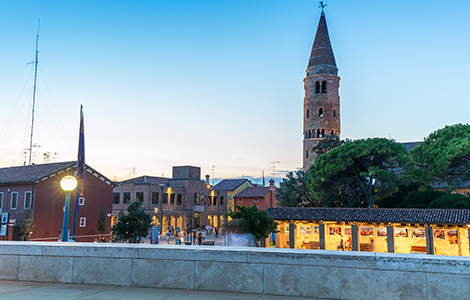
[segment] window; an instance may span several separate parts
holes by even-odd
[[[242,198],[238,198],[238,202],[242,202],[243,201]]]
[[[310,130],[308,132],[308,138],[312,138],[312,134]]]
[[[139,201],[143,203],[144,195],[144,193],[142,192],[136,192],[136,201]]]
[[[333,109],[333,117],[336,117],[336,109]]]
[[[0,193],[0,209],[3,209],[3,193]]]
[[[80,227],[86,227],[86,217],[80,217],[79,226]]]
[[[330,135],[334,135],[334,131],[332,130],[331,129]]]
[[[200,197],[199,199],[199,193],[195,193],[194,196],[194,204],[199,204],[200,202],[199,201]]]
[[[211,205],[211,202],[212,196],[208,196],[207,203],[207,205]]]
[[[254,198],[254,202],[259,202],[259,198]]]
[[[152,194],[152,204],[158,204],[158,200],[159,194],[160,193],[154,192]]]
[[[220,206],[224,205],[223,204],[224,198],[222,195],[220,198]]]
[[[321,93],[327,93],[327,81],[323,80],[325,81],[322,81],[321,88]]]
[[[83,206],[85,203],[85,198],[84,197],[80,197],[79,200],[79,205]]]
[[[24,208],[27,209],[31,209],[32,207],[32,192],[25,192],[24,203]]]
[[[306,118],[309,118],[309,109],[307,109],[306,114]]]
[[[177,194],[177,205],[181,205],[182,203],[182,194]]]
[[[18,199],[18,192],[13,192],[11,196],[10,210],[11,209],[17,209]]]
[[[319,128],[317,131],[317,133],[316,137],[319,138],[321,137],[320,134],[321,133]]]
[[[125,204],[129,204],[130,202],[130,192],[124,192],[123,195],[123,203]]]
[[[321,82],[317,81],[315,83],[315,94],[319,94],[320,92],[320,83]]]
[[[324,112],[323,109],[324,108],[319,108],[319,117],[323,117]]]
[[[175,204],[175,195],[176,194],[172,193],[170,195],[170,204],[173,205]]]
[[[229,195],[229,200],[232,200],[232,195]]]
[[[326,130],[322,129],[321,136],[323,139],[325,136],[325,131]]]
[[[217,196],[214,196],[213,199],[213,205],[216,206],[217,204]]]
[[[162,196],[162,204],[168,204],[168,193],[163,193]]]
[[[308,158],[308,149],[306,152],[306,158]]]
[[[120,193],[113,193],[113,204],[119,204]]]

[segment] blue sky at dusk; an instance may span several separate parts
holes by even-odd
[[[26,63],[33,61],[38,17],[40,20],[38,88],[34,140],[37,145],[35,163],[43,163],[43,152],[59,153],[58,161],[76,160],[78,145],[79,109],[83,103],[85,120],[86,162],[111,179],[126,180],[131,169],[136,168],[136,175],[170,176],[173,165],[193,165],[202,167],[202,174],[211,174],[213,165],[215,178],[246,176],[260,177],[264,169],[267,177],[272,171],[272,162],[278,161],[276,178],[282,176],[281,171],[294,170],[302,165],[302,148],[303,80],[321,11],[317,1],[291,0],[253,1],[181,1],[177,0],[129,1],[0,1],[0,167],[23,164],[23,152],[29,145],[34,68]],[[340,75],[341,138],[391,137],[401,142],[421,140],[435,129],[456,123],[468,123],[470,68],[469,52],[470,1],[345,1],[331,0],[325,10],[329,32]]]

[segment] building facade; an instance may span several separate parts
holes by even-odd
[[[77,161],[45,164],[40,164],[0,169],[0,207],[3,212],[8,212],[10,217],[9,232],[6,239],[16,240],[20,237],[19,228],[25,209],[32,209],[35,227],[29,239],[33,241],[57,241],[62,232],[64,213],[65,192],[60,187],[60,181],[65,175],[76,175]],[[84,194],[80,199],[76,227],[76,242],[91,242],[98,238],[97,223],[101,209],[105,206],[107,215],[106,219],[107,227],[105,234],[109,234],[111,223],[111,216],[113,183],[103,175],[86,165]],[[70,212],[69,216],[70,232],[72,232],[74,205],[74,198],[72,194],[70,204]]]
[[[200,168],[193,166],[174,166],[172,178],[148,176],[143,176],[124,181],[118,183],[114,189],[113,198],[113,223],[117,222],[119,212],[126,211],[129,204],[135,201],[141,201],[145,210],[152,216],[153,226],[159,226],[160,233],[164,233],[171,226],[176,230],[181,231],[190,231],[197,227],[210,225],[216,227],[220,226],[220,220],[226,219],[226,203],[212,189],[207,180],[201,180]]]
[[[241,206],[250,206],[256,205],[260,209],[264,210],[268,208],[277,206],[277,201],[275,198],[275,194],[276,188],[274,184],[274,180],[272,178],[269,182],[270,184],[268,187],[264,186],[258,186],[248,187],[234,196],[234,201],[236,205]]]
[[[324,13],[322,12],[313,45],[304,81],[305,96],[304,101],[303,130],[303,167],[306,171],[314,162],[316,155],[312,150],[318,143],[323,138],[328,135],[335,135],[340,136],[340,108],[339,85],[340,77],[337,76],[338,72],[328,32],[326,20]]]

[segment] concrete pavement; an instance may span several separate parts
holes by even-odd
[[[35,282],[13,281],[4,281],[0,280],[0,299],[12,299],[19,300],[28,299],[43,300],[86,299],[94,299],[125,300],[130,299],[181,300],[185,299],[198,300],[292,300],[313,299],[315,298],[290,297],[239,293],[188,290],[165,289],[115,286],[72,284],[42,283]]]

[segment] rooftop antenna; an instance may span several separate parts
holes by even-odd
[[[34,118],[35,106],[36,90],[37,76],[38,56],[38,44],[39,34],[40,20],[38,17],[38,26],[36,42],[35,60],[29,64],[35,64],[35,71],[34,84],[33,95],[32,114],[31,133],[30,137],[29,158],[29,164],[30,166],[32,162],[33,142],[33,138]]]
[[[212,174],[212,179],[214,185],[214,170],[216,166],[212,166],[212,172],[211,170]]]
[[[274,162],[270,162],[270,164],[274,165],[272,167],[273,169],[272,176],[274,180],[275,168],[275,164],[281,163],[278,161]]]

